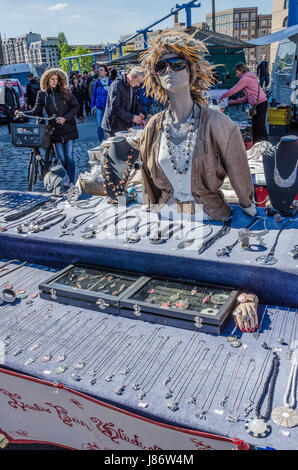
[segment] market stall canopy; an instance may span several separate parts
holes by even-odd
[[[118,65],[135,64],[139,64],[139,57],[141,54],[145,49],[134,51],[133,51],[126,54],[122,56],[120,56],[112,60],[104,62],[106,66],[107,65]]]
[[[250,45],[257,46],[269,45],[275,42],[279,42],[286,39],[290,39],[291,41],[298,42],[298,25],[294,25],[287,28],[268,35],[264,36],[248,41]]]
[[[243,49],[255,47],[255,46],[249,43],[236,38],[232,37],[219,33],[208,30],[203,29],[199,29],[194,26],[192,26],[184,31],[190,35],[194,35],[195,38],[204,42],[207,48],[208,47],[236,48]]]

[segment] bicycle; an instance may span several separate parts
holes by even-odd
[[[41,182],[45,176],[52,166],[57,165],[59,160],[56,151],[55,144],[51,143],[49,147],[45,148],[45,152],[44,157],[41,155],[40,148],[36,146],[31,146],[32,150],[30,156],[30,160],[28,170],[28,188],[31,193],[33,191],[37,181],[38,175]],[[38,122],[43,120],[47,122],[58,118],[55,116],[49,117],[42,117],[26,115],[25,113],[19,113],[16,118],[24,117],[36,120],[36,124],[41,124]]]

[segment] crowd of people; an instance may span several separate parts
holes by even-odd
[[[133,126],[145,126],[151,115],[156,114],[168,106],[147,96],[144,84],[144,70],[137,65],[128,72],[109,68],[104,64],[99,64],[92,74],[86,71],[66,73],[58,68],[49,69],[43,75],[40,80],[31,74],[28,77],[29,82],[27,86],[26,96],[27,100],[27,114],[33,116],[41,116],[45,110],[48,115],[56,115],[57,119],[53,127],[53,140],[62,164],[67,172],[67,180],[65,186],[75,184],[75,167],[73,155],[74,142],[78,137],[77,124],[82,122],[93,113],[96,117],[97,131],[99,143],[121,131],[127,130]],[[268,99],[262,87],[268,83],[268,69],[264,58],[258,69],[258,76],[250,71],[246,64],[237,64],[234,71],[239,81],[236,85],[221,96],[219,103],[225,98],[230,97],[229,105],[248,102],[256,111],[252,118],[253,141],[268,140],[265,122],[268,104]],[[7,80],[5,95],[5,106],[9,123],[20,113],[20,103],[17,95]],[[231,99],[236,95],[237,99]]]

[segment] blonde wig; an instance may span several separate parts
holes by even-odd
[[[155,70],[156,63],[160,60],[163,55],[174,53],[187,59],[189,65],[190,79],[190,90],[193,100],[199,104],[205,104],[206,100],[204,92],[211,88],[215,82],[214,77],[214,68],[204,57],[208,52],[204,43],[183,32],[171,32],[167,33],[162,33],[158,36],[149,49],[142,54],[140,59],[142,67],[145,73],[144,83],[146,88],[147,95],[164,104],[168,101],[167,91],[163,89],[158,75]]]

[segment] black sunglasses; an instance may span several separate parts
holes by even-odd
[[[185,69],[187,67],[188,63],[186,58],[180,57],[173,57],[167,59],[161,60],[156,63],[155,69],[157,74],[159,75],[163,75],[166,73],[167,69],[167,65],[169,65],[173,72],[174,71],[181,71]]]

